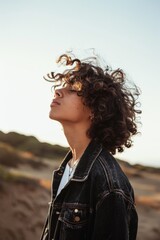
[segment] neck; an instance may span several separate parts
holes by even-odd
[[[78,127],[79,128],[73,128],[73,125],[72,128],[63,127],[64,131],[64,133],[69,144],[71,151],[72,151],[73,161],[74,162],[82,156],[86,148],[91,140],[86,134],[86,130],[82,129]]]

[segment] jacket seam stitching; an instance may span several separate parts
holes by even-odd
[[[96,206],[96,211],[98,209],[101,204],[109,195],[115,193],[113,194],[118,194],[122,196],[124,200],[125,200],[131,204],[131,205],[135,207],[135,206],[134,202],[129,199],[126,195],[125,193],[124,195],[124,192],[118,189],[116,189],[113,191],[109,192],[108,190],[98,202]]]
[[[71,178],[71,181],[83,182],[84,181],[87,179],[91,169],[95,161],[98,157],[100,154],[102,150],[102,146],[100,149],[94,158],[94,159],[91,164],[87,172],[86,176],[80,179],[77,178],[77,176],[73,176],[73,178]]]
[[[101,157],[98,159],[102,167],[104,172],[107,179],[107,180],[109,187],[110,192],[111,190],[112,189],[114,188],[110,185],[112,185],[109,177],[109,174],[105,167],[103,161],[102,163],[102,158]]]

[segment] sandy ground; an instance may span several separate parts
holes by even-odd
[[[160,175],[157,171],[157,173],[145,171],[141,171],[134,168],[127,168],[122,165],[122,168],[126,174],[127,174],[135,192],[136,203],[139,220],[139,223],[137,240],[160,240]]]
[[[52,175],[52,171],[59,165],[57,163],[46,160],[46,167],[37,170],[26,164],[21,165],[17,168],[8,169],[9,171],[16,175],[21,174],[25,175],[28,179],[29,180],[15,181],[0,179],[0,240],[39,240],[48,208],[48,203],[50,200],[50,182]],[[133,168],[127,168],[126,166],[122,166],[129,178],[135,190],[137,209],[139,217],[139,227],[137,239],[140,240],[160,240],[160,176],[158,173],[141,171]],[[36,182],[29,179],[33,178],[38,180]]]

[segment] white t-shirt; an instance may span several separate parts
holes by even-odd
[[[72,169],[67,162],[62,178],[58,189],[57,194],[58,195],[68,182],[73,176],[73,175],[78,164],[78,160],[77,163]]]

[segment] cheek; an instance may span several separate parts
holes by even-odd
[[[72,112],[72,115],[82,115],[83,111],[83,110],[82,106],[75,104],[74,103],[70,109],[70,112]]]
[[[73,103],[73,108],[76,112],[80,112],[81,113],[85,111],[85,107],[81,101],[76,101],[74,102]]]
[[[88,119],[90,114],[90,110],[84,105],[82,104],[84,103],[78,103],[80,104],[76,104],[74,107],[73,113],[74,113],[82,118],[84,118]]]

